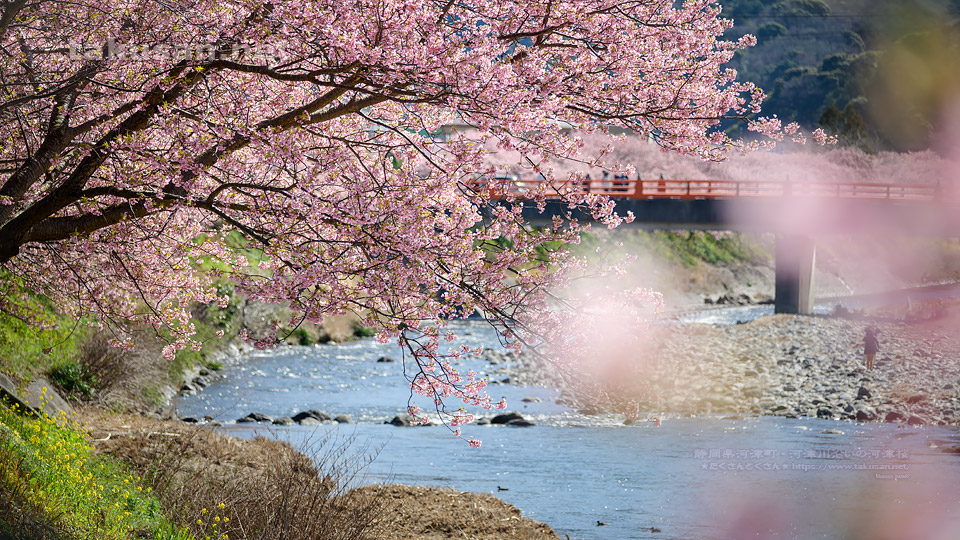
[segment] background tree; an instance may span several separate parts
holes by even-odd
[[[191,345],[188,303],[217,300],[213,281],[226,275],[253,300],[286,303],[303,319],[317,321],[325,315],[354,310],[385,339],[397,338],[409,349],[413,389],[440,400],[455,395],[474,405],[490,406],[481,382],[439,361],[443,320],[480,309],[501,326],[508,341],[562,351],[575,346],[577,333],[562,328],[573,319],[553,307],[570,305],[558,292],[583,265],[562,247],[578,240],[576,222],[535,230],[521,222],[518,204],[490,199],[500,189],[495,181],[478,188],[477,179],[492,179],[498,171],[484,162],[485,143],[519,152],[524,170],[553,179],[548,159],[602,159],[579,154],[580,139],[563,134],[563,124],[588,133],[619,127],[653,137],[664,148],[718,159],[727,148],[746,146],[716,130],[719,120],[756,112],[762,92],[721,66],[754,38],[728,42],[718,38],[730,25],[713,2],[702,0],[495,0],[254,2],[243,0],[128,0],[115,3],[5,0],[0,7],[0,263],[9,278],[0,308],[19,315],[18,290],[42,292],[76,316],[93,316],[117,331],[117,343],[128,344],[127,325],[146,322],[173,333],[166,354]],[[559,188],[553,193],[610,225],[618,223],[609,201]],[[454,119],[474,126],[474,133],[456,133],[441,144],[429,135]],[[231,248],[228,236],[238,230],[257,262]],[[775,131],[778,121],[755,124],[757,131]],[[536,203],[548,196],[545,190],[525,194]]]
[[[724,0],[722,13],[736,23],[725,35],[730,40],[751,32],[757,36],[758,46],[737,53],[729,65],[768,91],[763,108],[775,111],[783,122],[796,122],[807,129],[835,121],[833,107],[854,123],[837,131],[841,144],[857,146],[867,151],[914,151],[932,148],[936,133],[944,130],[952,115],[957,93],[958,55],[958,20],[960,4],[957,0],[767,0]],[[743,127],[737,123],[728,127],[731,134],[742,133]]]

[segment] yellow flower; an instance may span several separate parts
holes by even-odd
[[[195,522],[199,525],[202,525],[203,523],[201,519],[199,519]]]

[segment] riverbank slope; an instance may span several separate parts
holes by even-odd
[[[234,438],[222,432],[174,422],[160,421],[137,416],[121,416],[86,408],[80,416],[88,425],[96,453],[115,456],[131,466],[174,516],[188,523],[196,534],[204,532],[197,526],[213,508],[219,508],[220,520],[232,518],[219,527],[220,533],[241,539],[245,529],[258,528],[261,537],[322,538],[363,538],[388,540],[466,538],[485,540],[558,539],[549,525],[523,517],[519,509],[489,494],[462,492],[442,487],[388,485],[348,486],[355,476],[363,474],[364,457],[342,453],[346,447],[320,437],[305,447],[295,449],[285,442],[259,436],[251,440]],[[276,525],[276,518],[288,521],[287,525]]]

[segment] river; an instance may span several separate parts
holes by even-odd
[[[949,282],[890,291],[817,298],[812,311],[817,315],[831,314],[839,305],[851,311],[868,307],[902,304],[915,301],[943,298],[960,298],[960,284]],[[690,323],[718,324],[722,325],[743,323],[774,313],[774,304],[758,304],[756,305],[730,306],[716,306],[710,309],[698,305],[696,309],[684,310],[667,314],[670,321]]]
[[[377,457],[364,470],[360,481],[449,486],[465,491],[490,492],[520,508],[526,516],[549,523],[560,535],[575,539],[850,538],[879,538],[869,527],[880,527],[885,534],[906,526],[905,533],[890,538],[960,538],[960,456],[940,452],[941,447],[960,445],[960,432],[953,428],[907,427],[879,423],[861,424],[817,419],[755,418],[667,418],[659,428],[648,421],[626,426],[621,415],[583,416],[555,403],[557,389],[496,384],[488,387],[493,398],[506,397],[510,407],[537,423],[535,427],[465,426],[465,435],[482,439],[482,448],[470,448],[443,426],[401,428],[382,424],[405,409],[410,390],[402,376],[402,362],[376,362],[380,356],[401,359],[398,347],[368,339],[342,344],[283,348],[252,353],[223,367],[222,376],[196,395],[178,398],[180,415],[200,417],[208,415],[225,422],[224,430],[246,438],[260,432],[290,440],[295,445],[322,435],[350,443],[358,453],[379,449]],[[312,427],[253,427],[231,421],[254,411],[279,418],[309,409],[350,415],[355,423]],[[499,348],[495,332],[479,320],[454,323],[463,344]],[[914,536],[918,515],[940,535]],[[462,368],[491,369],[485,361],[468,360]]]

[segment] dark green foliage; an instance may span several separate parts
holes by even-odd
[[[732,2],[722,2],[724,17],[736,19],[742,17],[750,17],[758,15],[764,10],[765,4],[764,0],[741,0]]]
[[[830,8],[826,3],[820,0],[792,0],[789,5],[792,13],[797,14],[823,16],[830,14]]]
[[[371,337],[375,336],[376,332],[372,329],[364,326],[358,322],[353,323],[354,337]]]
[[[960,26],[954,24],[960,8],[957,0],[723,0],[723,16],[734,19],[734,26],[725,36],[732,40],[750,32],[758,37],[758,45],[735,54],[729,65],[744,79],[755,83],[767,92],[762,114],[776,114],[784,123],[796,121],[808,131],[822,126],[834,128],[842,144],[855,145],[867,151],[926,149],[960,86]],[[742,122],[728,122],[722,129],[734,136],[750,136]]]
[[[859,145],[867,139],[867,127],[860,112],[855,108],[853,103],[848,103],[842,112],[834,105],[829,106],[821,116],[819,123],[827,133],[838,137],[839,141],[843,144],[854,146]]]
[[[169,375],[175,380],[184,372],[192,366],[201,365],[210,369],[217,369],[216,365],[205,360],[209,352],[217,350],[238,334],[241,326],[240,307],[242,301],[233,293],[232,286],[222,283],[218,288],[218,294],[228,295],[229,300],[226,306],[222,307],[214,302],[208,304],[195,306],[192,311],[192,322],[195,326],[196,332],[194,339],[204,344],[203,348],[200,352],[188,347],[188,348],[177,351],[174,362],[169,365]],[[218,337],[217,332],[223,332],[223,337]]]
[[[866,50],[866,45],[863,39],[857,32],[850,30],[845,30],[842,34],[846,45],[856,48],[860,52]]]
[[[756,31],[756,35],[760,41],[764,41],[778,37],[786,33],[786,27],[779,23],[771,21],[761,24]]]
[[[306,329],[300,327],[293,330],[288,338],[288,342],[292,341],[297,344],[303,346],[315,345],[317,342]]]
[[[80,399],[92,397],[98,384],[96,376],[89,372],[83,364],[75,360],[71,360],[55,366],[48,371],[48,375],[51,381],[70,398],[75,399]]]
[[[821,72],[828,72],[847,69],[852,59],[851,55],[843,53],[838,53],[829,56],[822,61],[820,69]]]
[[[791,59],[787,59],[780,63],[775,66],[771,71],[771,75],[777,79],[782,81],[784,77],[786,72],[792,69],[797,67],[797,62]]]

